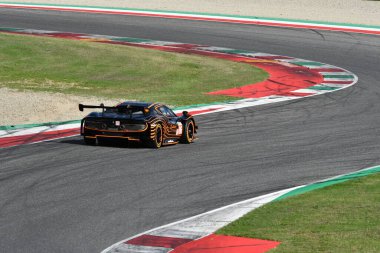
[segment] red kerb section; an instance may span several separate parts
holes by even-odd
[[[344,72],[344,70],[339,68],[315,68],[312,70],[316,71],[321,72]]]
[[[127,244],[137,245],[142,246],[160,247],[167,248],[175,248],[179,246],[192,241],[191,239],[180,238],[166,237],[151,235],[143,235],[125,242]]]
[[[0,138],[0,148],[10,147],[20,145],[33,143],[43,141],[55,139],[72,136],[80,134],[79,133],[79,128],[75,128],[73,129],[62,130],[52,131],[48,131],[35,134],[31,134],[19,136],[16,136]]]
[[[194,110],[190,111],[190,114],[193,115],[197,115],[203,113],[214,111],[220,109],[222,109],[222,107],[218,108],[207,109],[199,110]]]
[[[305,93],[292,93],[296,90],[309,87],[323,82],[323,76],[317,72],[300,66],[291,67],[282,65],[277,63],[265,62],[261,63],[251,63],[251,64],[267,71],[270,75],[268,79],[262,82],[257,83],[235,88],[207,93],[213,95],[221,95],[244,98],[258,98],[272,95],[293,96],[306,96],[311,94]]]
[[[268,251],[278,246],[280,242],[271,241],[230,236],[218,235],[212,234],[203,238],[180,246],[174,249],[171,253],[263,253]]]
[[[324,81],[325,83],[334,84],[339,84],[343,85],[352,84],[352,81]]]

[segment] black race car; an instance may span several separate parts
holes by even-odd
[[[184,111],[181,116],[177,116],[171,109],[164,105],[159,103],[150,103],[130,101],[126,101],[113,107],[100,104],[99,106],[78,104],[81,112],[85,108],[101,108],[102,112],[92,112],[83,119],[82,118],[80,132],[83,137],[86,144],[94,145],[103,139],[110,139],[114,138],[125,139],[131,141],[139,141],[144,143],[148,146],[154,148],[160,148],[161,146],[182,143],[193,143],[197,130],[197,126],[193,117],[188,112]]]

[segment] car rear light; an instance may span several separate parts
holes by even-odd
[[[119,126],[116,124],[111,122],[108,124],[105,122],[94,121],[90,120],[86,120],[84,124],[85,127],[88,128],[103,130],[108,130],[115,131],[119,130],[120,131],[141,131],[145,129],[146,129],[147,125],[145,123],[131,124],[126,124],[119,121]]]
[[[103,122],[90,121],[86,120],[84,125],[86,125],[84,126],[88,128],[99,129],[107,129],[107,124],[106,124]]]
[[[146,128],[146,124],[122,124],[119,128],[122,130],[136,131],[140,131],[145,129]]]

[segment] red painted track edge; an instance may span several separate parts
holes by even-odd
[[[4,148],[17,146],[22,145],[35,143],[57,139],[79,135],[79,128],[72,128],[74,129],[69,129],[52,131],[48,131],[35,134],[30,134],[18,136],[13,136],[0,138],[0,148]]]

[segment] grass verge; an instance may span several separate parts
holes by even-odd
[[[380,173],[346,182],[267,204],[249,213],[240,219],[221,229],[217,233],[221,234],[238,236],[273,240],[281,242],[280,246],[270,252],[380,252]]]
[[[93,43],[52,38],[18,35],[0,34],[0,87],[5,87],[22,90],[45,91],[81,95],[86,95],[102,97],[164,102],[173,106],[179,106],[235,100],[234,98],[223,96],[212,96],[204,93],[245,85],[258,82],[267,79],[267,73],[251,66],[213,58],[191,55],[178,54],[125,46]]]

